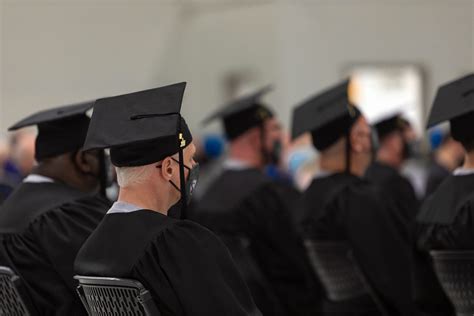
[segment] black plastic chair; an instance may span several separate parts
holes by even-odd
[[[360,278],[358,273],[353,263],[349,257],[350,248],[347,244],[335,242],[321,242],[306,240],[305,245],[314,270],[318,276],[326,291],[329,299],[333,301],[341,301],[369,294]]]
[[[444,291],[451,301],[455,309],[457,316],[474,315],[474,251],[431,251],[430,253],[432,257],[435,271]]]
[[[79,281],[77,291],[82,302],[87,311],[90,316],[107,316],[111,315],[118,316],[124,315],[137,316],[159,316],[160,314],[148,290],[145,289],[141,283],[135,280],[115,278],[103,277],[75,276],[74,278]]]
[[[20,277],[13,272],[10,268],[4,266],[0,266],[0,315],[11,316],[27,316],[32,315],[24,299],[21,294],[22,290],[22,283]]]
[[[312,240],[305,240],[305,245],[309,258],[314,270],[322,284],[330,301],[343,304],[349,302],[369,300],[368,305],[379,311],[381,315],[388,315],[387,308],[371,285],[363,270],[359,265],[353,254],[350,246],[345,242],[318,241]]]

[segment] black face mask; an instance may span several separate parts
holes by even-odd
[[[191,168],[183,164],[184,168],[188,170],[189,171],[187,179],[185,184],[185,188],[186,204],[189,205],[191,201],[194,190],[198,182],[199,178],[199,164],[197,163]],[[179,187],[171,180],[169,180],[170,184],[179,192],[181,193],[181,191]],[[175,162],[179,164],[179,161],[173,158],[172,158]],[[160,165],[156,168],[161,168],[162,166]]]

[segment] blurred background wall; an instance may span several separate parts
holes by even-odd
[[[0,130],[32,111],[57,105],[138,90],[181,81],[189,82],[183,111],[192,128],[198,132],[199,122],[209,110],[216,108],[234,94],[270,83],[277,89],[267,98],[288,126],[292,106],[314,92],[346,76],[351,66],[367,64],[412,64],[419,68],[423,76],[423,102],[421,112],[426,113],[438,85],[474,69],[474,1],[470,0],[252,0],[149,0],[0,0],[1,35]]]

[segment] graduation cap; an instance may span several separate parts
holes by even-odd
[[[146,165],[160,161],[167,157],[180,152],[192,142],[192,135],[180,113],[186,83],[178,83],[171,85],[97,100],[94,106],[94,111],[84,147],[85,150],[100,148],[110,148],[110,155],[112,163],[117,167]]]
[[[474,119],[474,74],[470,74],[466,76],[443,85],[438,89],[430,114],[427,126],[428,129],[439,123],[449,120],[451,127],[451,133],[454,139],[460,141],[466,137],[470,137],[474,136],[473,124],[472,123]]]
[[[374,126],[379,140],[383,139],[383,138],[391,133],[396,131],[400,131],[403,129],[405,122],[402,117],[400,113],[396,113],[382,119],[381,119],[374,123]]]
[[[12,131],[25,127],[37,125],[38,130],[38,134],[35,141],[35,159],[40,162],[44,159],[80,149],[83,146],[90,120],[86,112],[93,107],[94,102],[86,102],[71,105],[58,107],[51,109],[42,111],[29,116],[13,125],[7,130]]]
[[[271,110],[261,103],[261,97],[273,89],[271,86],[267,86],[255,92],[242,97],[229,103],[209,116],[203,122],[204,125],[218,119],[222,119],[226,135],[229,140],[235,139],[253,127],[259,126],[266,120],[274,116]]]
[[[350,128],[360,115],[360,111],[354,105],[350,103],[348,95],[349,80],[347,80],[309,98],[296,107],[293,112],[292,129],[292,137],[296,138],[306,132],[311,132],[314,146],[319,150],[323,150],[329,147],[348,132]]]

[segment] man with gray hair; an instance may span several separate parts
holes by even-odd
[[[190,132],[180,112],[185,83],[173,85],[100,100],[97,101],[85,145],[86,149],[109,147],[112,162],[116,168],[120,189],[118,201],[111,208],[100,225],[84,245],[77,257],[75,267],[77,273],[83,275],[128,278],[138,280],[149,290],[156,305],[162,315],[260,315],[247,288],[224,245],[211,232],[195,223],[166,216],[171,207],[180,201],[184,207],[191,196],[197,181],[198,166],[193,157],[196,151]]]

